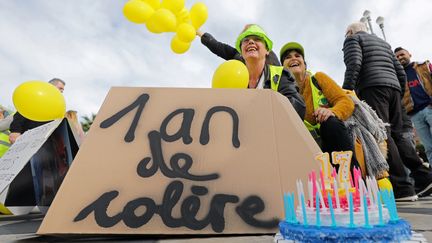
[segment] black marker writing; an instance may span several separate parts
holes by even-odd
[[[138,198],[130,201],[125,205],[122,211],[113,216],[108,216],[107,209],[111,202],[119,195],[119,191],[114,191],[106,192],[92,203],[86,207],[74,218],[74,223],[85,219],[92,213],[94,213],[95,221],[100,227],[109,228],[117,224],[122,220],[129,228],[138,228],[148,223],[155,214],[159,215],[166,226],[173,228],[184,226],[193,230],[200,230],[210,225],[213,231],[220,233],[224,231],[225,225],[224,213],[226,204],[239,202],[239,197],[234,195],[222,194],[215,194],[211,200],[208,214],[202,219],[195,218],[201,207],[201,202],[199,197],[208,194],[208,189],[202,186],[193,186],[191,190],[193,194],[188,196],[181,202],[180,207],[181,216],[178,219],[172,216],[173,208],[179,203],[183,190],[184,186],[181,181],[173,181],[166,188],[161,205],[158,205],[151,198],[145,197]],[[278,224],[278,220],[274,219],[266,221],[262,221],[255,218],[255,215],[265,210],[263,200],[257,196],[249,196],[240,205],[236,207],[237,214],[249,225],[261,228],[275,228]],[[136,215],[136,209],[145,207],[145,212],[140,215]]]

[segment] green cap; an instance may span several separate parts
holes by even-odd
[[[299,52],[303,57],[303,59],[305,58],[304,51],[304,49],[302,45],[296,42],[288,42],[281,48],[280,53],[280,60],[282,65],[286,55],[287,53],[288,55],[288,51],[293,50],[295,50]]]
[[[272,42],[267,36],[263,29],[257,25],[252,25],[249,27],[243,32],[237,38],[235,46],[238,52],[241,53],[241,43],[244,38],[248,36],[252,36],[252,35],[260,37],[265,41],[266,46],[269,51],[272,50],[273,43]]]

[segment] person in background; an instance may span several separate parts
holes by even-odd
[[[212,35],[208,33],[204,33],[197,29],[197,35],[201,38],[201,43],[207,47],[211,52],[222,58],[226,60],[230,60],[235,59],[244,62],[246,61],[243,58],[241,53],[235,48],[227,44],[217,41]],[[269,53],[266,57],[266,64],[277,66],[281,66],[277,56],[271,49]],[[242,32],[248,28],[255,24],[246,24]]]
[[[407,75],[407,82],[403,96],[402,102],[414,126],[422,144],[423,144],[429,162],[432,166],[432,64],[428,61],[420,63],[411,61],[411,54],[405,49],[401,47],[397,47],[394,51],[397,58],[401,64],[402,64]]]
[[[402,160],[400,156],[397,144],[401,142],[402,132],[402,115],[401,96],[404,92],[406,80],[406,75],[402,66],[396,58],[389,44],[375,35],[367,33],[366,25],[359,22],[348,25],[346,32],[346,37],[343,48],[344,60],[346,67],[343,89],[355,90],[360,99],[365,100],[376,112],[379,117],[385,122],[391,124],[391,127],[387,127],[388,162],[389,166],[390,179],[393,185],[396,201],[413,201],[417,200],[419,196],[429,195],[432,191],[432,174],[424,167],[422,163],[412,164]],[[410,176],[415,180],[415,187],[408,178],[404,165],[408,167],[411,171]]]
[[[0,131],[10,130],[9,129],[13,119],[13,114],[6,108],[0,105],[0,119],[1,117],[0,124]]]
[[[4,155],[11,145],[10,141],[9,140],[9,133],[10,135],[9,127],[13,117],[9,112],[7,109],[0,105],[0,158]]]
[[[64,90],[66,83],[62,80],[58,78],[54,78],[49,81],[48,82],[53,85],[62,93],[64,92]]]
[[[85,135],[80,122],[79,121],[77,115],[77,111],[70,110],[66,112],[65,116],[67,119],[71,127],[73,133],[76,138],[78,146],[79,145],[81,144],[83,140]]]
[[[406,112],[405,108],[402,106],[402,124],[403,122],[402,131],[402,135],[399,139],[399,142],[396,143],[401,157],[404,162],[408,164],[422,164],[428,168],[431,166],[428,162],[425,162],[417,150],[417,144],[415,139],[416,135],[413,124]],[[427,160],[427,158],[424,159]]]
[[[49,123],[47,122],[39,122],[28,119],[23,116],[18,112],[16,112],[13,117],[13,121],[10,125],[10,132],[9,139],[12,144],[18,139],[18,137],[26,131],[30,129],[32,129],[44,124]],[[53,85],[62,93],[63,93],[66,84],[63,80],[56,78],[53,79],[48,82]]]

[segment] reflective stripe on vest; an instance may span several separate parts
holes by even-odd
[[[270,77],[271,89],[275,91],[278,91],[279,83],[281,82],[279,82],[281,78],[282,74],[283,68],[282,66],[277,66],[269,65]]]
[[[322,91],[314,84],[313,79],[314,74],[311,73],[313,72],[307,71],[308,73],[312,96],[313,104],[313,111],[317,110],[319,107],[324,106],[328,106],[328,102]],[[320,128],[320,123],[318,123],[314,125],[310,124],[308,121],[304,120],[304,123],[309,131],[312,131]]]
[[[4,132],[0,132],[0,157],[2,157],[4,153],[8,150],[11,145],[9,141],[9,136],[10,132],[8,131],[2,131]]]

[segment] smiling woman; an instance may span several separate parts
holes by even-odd
[[[272,48],[273,44],[261,27],[257,25],[248,25],[238,37],[236,41],[236,48],[244,60],[249,73],[249,83],[248,88],[257,89],[271,89],[278,92],[287,97],[301,118],[304,118],[305,106],[304,102],[298,91],[294,79],[288,71],[283,69],[282,67],[266,64],[266,58],[269,54]]]
[[[300,92],[305,101],[306,107],[306,111],[304,123],[324,152],[343,151],[354,151],[354,147],[348,130],[343,122],[351,116],[354,110],[354,103],[344,90],[332,79],[323,72],[318,72],[314,74],[307,70],[307,66],[304,58],[305,54],[303,46],[296,42],[289,42],[282,47],[280,53],[281,61],[285,67],[294,75],[297,83],[300,88]],[[355,156],[353,156],[351,166],[358,166]]]

